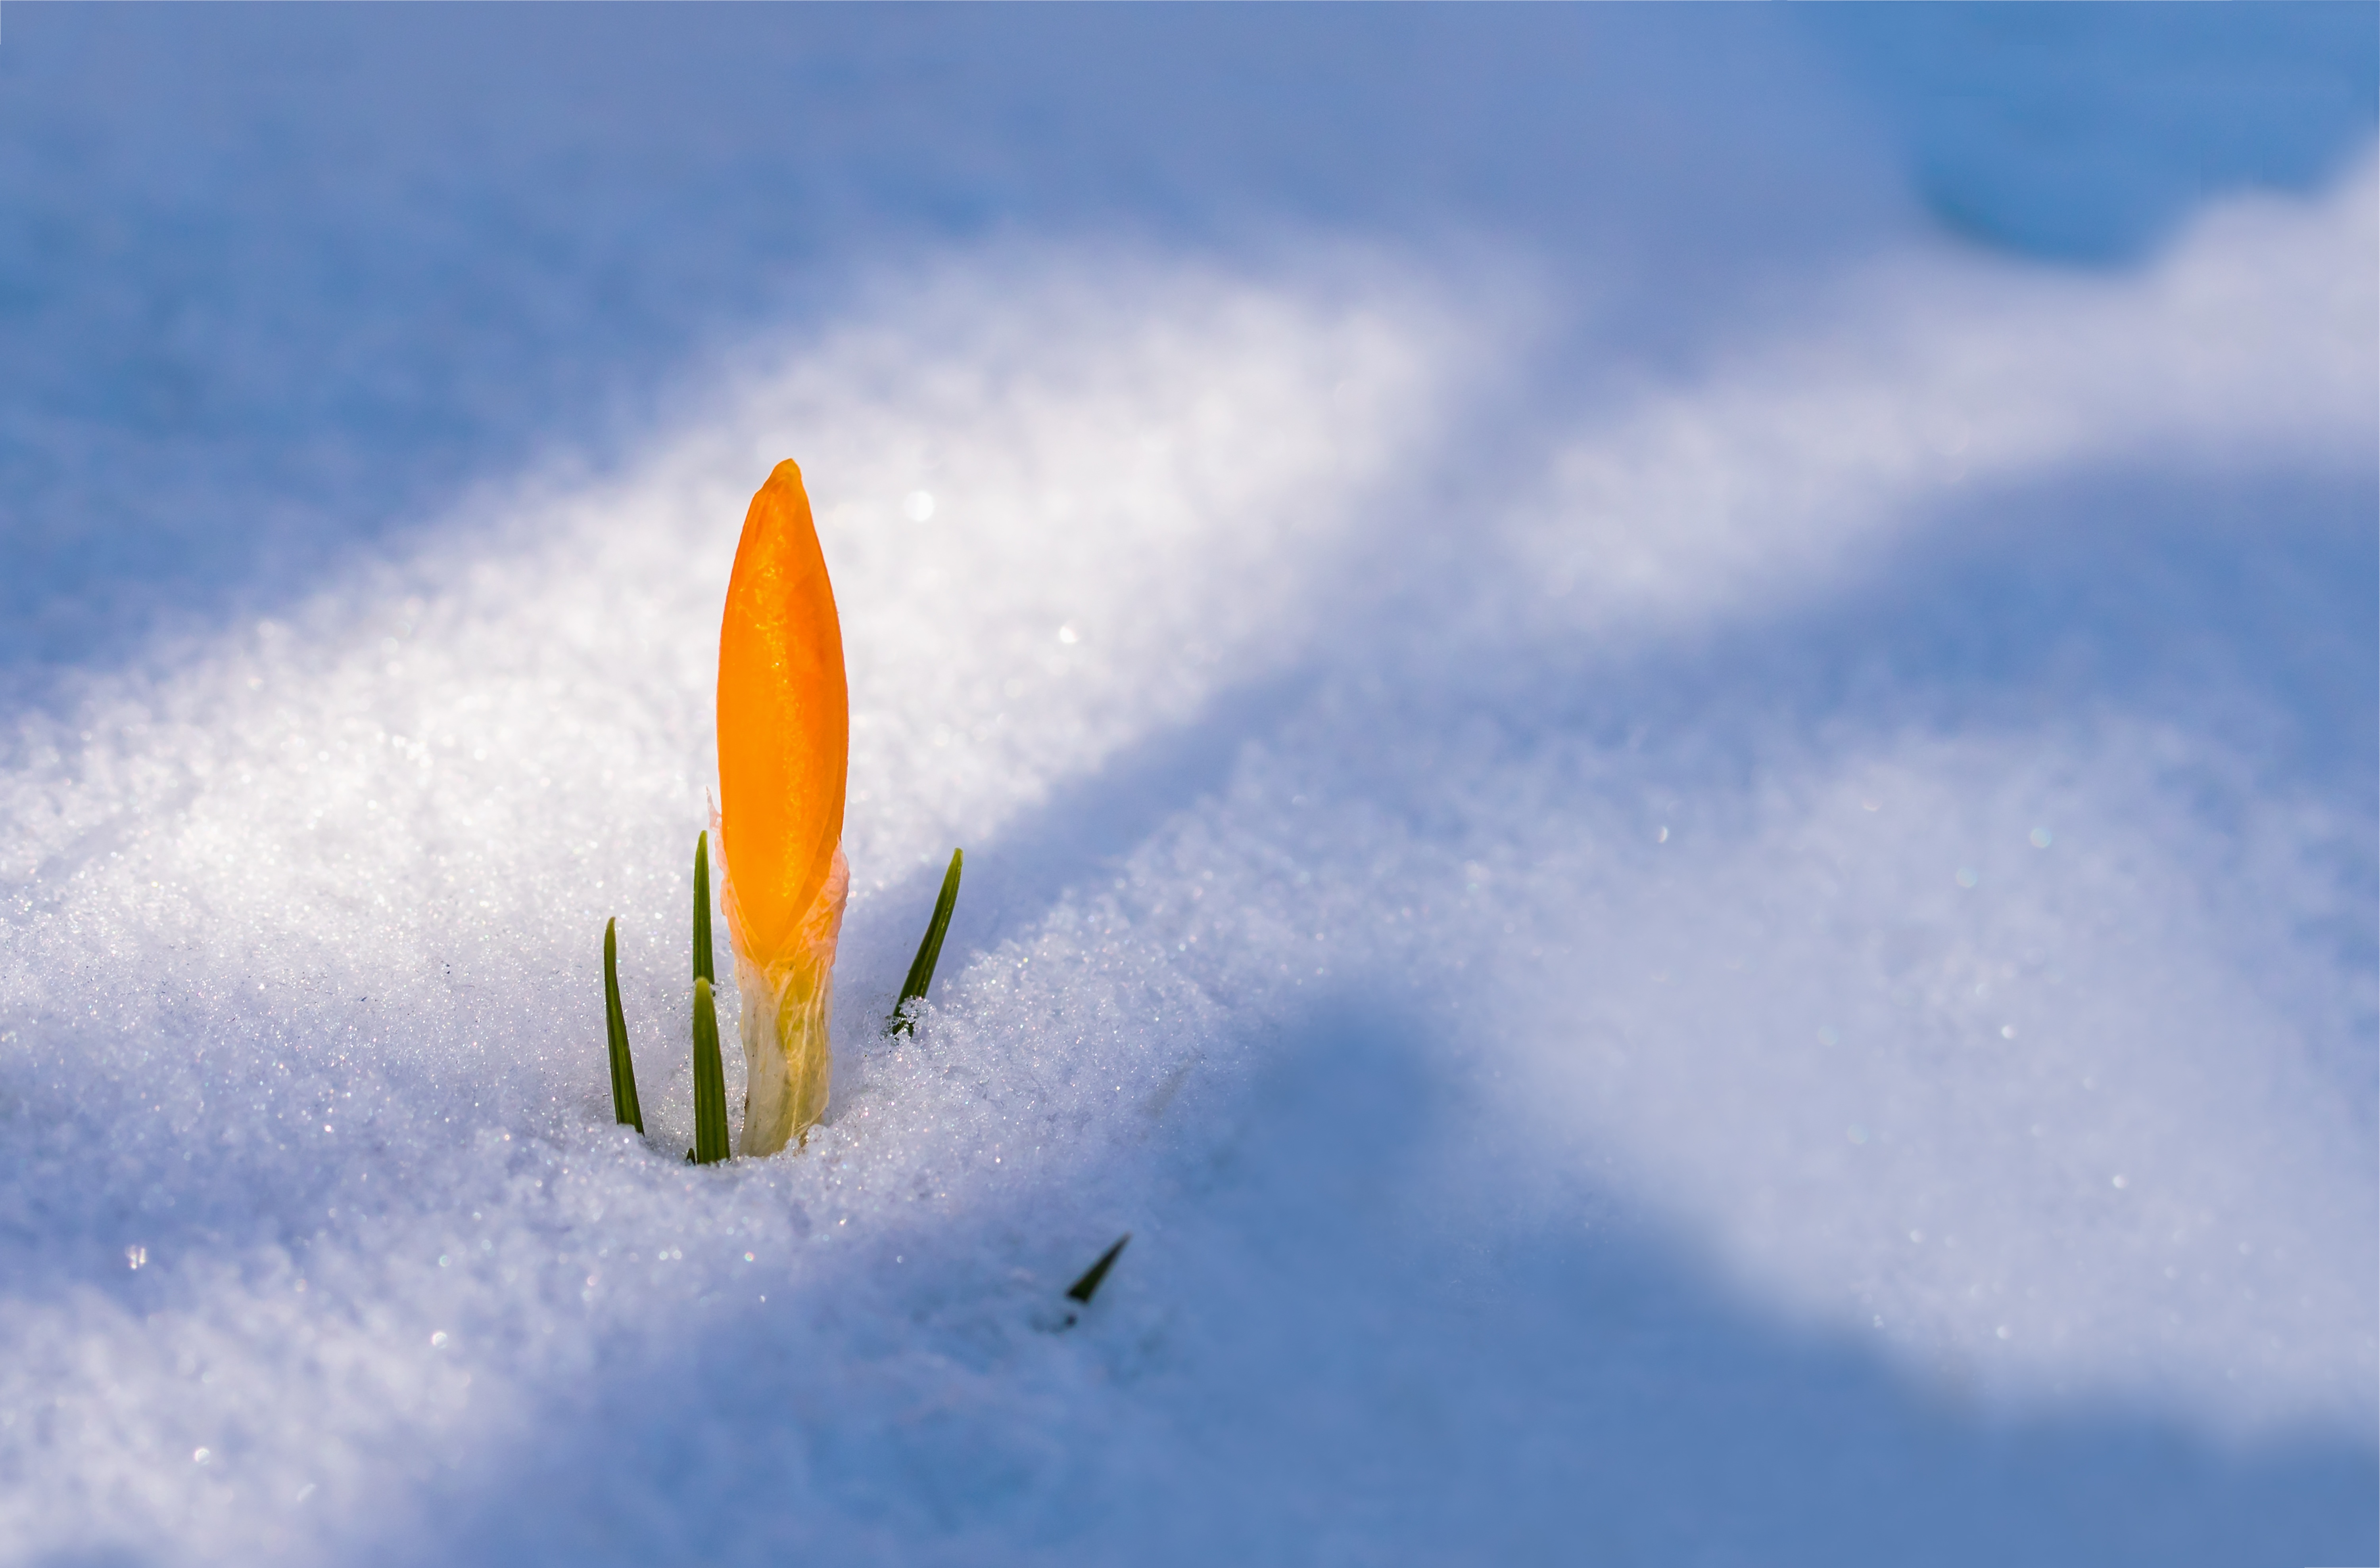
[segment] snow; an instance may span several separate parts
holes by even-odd
[[[1918,23],[1721,13],[1058,14],[11,12],[0,65],[10,377],[0,810],[0,1555],[12,1562],[2354,1562],[2375,1556],[2380,1196],[2375,193],[2368,12],[2277,10],[2218,66],[2199,22],[2131,21],[1972,56],[1962,107],[1929,118],[1898,76]],[[780,456],[804,464],[842,609],[854,692],[849,907],[830,1119],[799,1155],[691,1169],[685,889],[710,793],[716,621],[745,500]],[[879,1032],[954,843],[968,873],[929,1008],[913,1041]],[[599,954],[613,915],[650,1142],[608,1124]],[[2050,168],[2024,94],[2085,108],[2087,156]],[[1123,1232],[1135,1238],[1076,1323],[1062,1289]]]

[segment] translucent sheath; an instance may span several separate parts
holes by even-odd
[[[767,968],[753,962],[739,942],[734,948],[741,998],[740,1034],[748,1065],[741,1153],[772,1154],[816,1125],[826,1112],[832,1072],[830,1032],[832,994],[832,970],[848,883],[847,865],[838,850],[827,884],[815,905],[811,938]]]
[[[806,1133],[825,1112],[831,1078],[832,971],[849,877],[840,849],[848,756],[848,703],[839,621],[799,468],[779,464],[751,502],[735,560],[722,620],[718,698],[721,896],[737,972],[747,1078],[741,1153],[770,1155]]]

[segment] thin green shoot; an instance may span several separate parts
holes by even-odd
[[[698,835],[695,862],[693,920],[693,974],[698,979],[710,981],[715,987],[716,980],[711,936],[711,898],[706,833]]]
[[[698,1164],[718,1163],[728,1158],[728,1129],[723,1075],[715,1009],[709,978],[696,979],[693,1020],[693,1085],[696,1118],[696,1143],[690,1157]]]
[[[914,1033],[914,1005],[927,996],[955,904],[963,869],[963,850],[954,848],[930,921],[891,1016],[887,1019],[886,1033]]]
[[[1113,1264],[1131,1238],[1131,1233],[1125,1233],[1100,1256],[1094,1263],[1065,1293],[1068,1297],[1081,1304],[1087,1306]]]
[[[616,1123],[634,1126],[640,1135],[644,1132],[617,973],[616,919],[607,922],[603,948],[606,1016],[611,1080]]]

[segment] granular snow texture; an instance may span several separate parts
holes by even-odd
[[[623,364],[686,356],[647,413],[535,413],[372,443],[376,415],[316,414],[306,442],[475,468],[468,485],[400,479],[342,523],[335,473],[255,439],[196,465],[191,525],[149,493],[170,465],[100,415],[27,478],[10,528],[120,549],[122,573],[45,566],[73,616],[8,645],[17,698],[0,792],[0,1560],[11,1562],[1414,1562],[2307,1563],[2374,1556],[2380,1248],[2375,1101],[2375,388],[2380,223],[2368,140],[2291,189],[2204,199],[2124,267],[2075,271],[1948,238],[1879,172],[1815,47],[1782,32],[1626,18],[1596,68],[1648,80],[1588,124],[1653,126],[1658,85],[1713,104],[1756,78],[1758,105],[1679,133],[1673,185],[1613,176],[1601,188],[1645,248],[1391,212],[1348,153],[1344,208],[1227,213],[1240,164],[1192,159],[1150,223],[1064,222],[851,243],[816,301],[755,303],[732,349],[625,333]],[[839,971],[832,1109],[799,1153],[689,1167],[687,874],[712,788],[716,622],[745,501],[780,457],[803,464],[841,606],[852,681],[851,908]],[[1767,158],[1859,221],[1761,271],[1723,259],[1776,211],[1718,172],[1740,139],[1804,106],[1820,130]],[[913,1038],[880,1031],[953,843],[969,869],[932,999]],[[613,915],[649,1137],[612,1126],[602,1056],[601,931]],[[895,227],[934,205],[905,186],[835,198]],[[1123,1232],[1132,1242],[1089,1308],[1062,1292]],[[858,81],[909,58],[838,19]],[[210,168],[304,183],[237,136]],[[339,296],[303,278],[288,308],[332,319]],[[207,547],[249,504],[266,544]],[[1030,125],[978,156],[1032,163]],[[189,617],[150,624],[187,578]]]

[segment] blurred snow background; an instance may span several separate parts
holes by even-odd
[[[2375,1543],[2375,15],[2367,8],[1755,12],[9,10],[0,40],[0,682],[10,714],[0,766],[0,1552],[10,1562],[2360,1562]],[[854,681],[851,908],[832,1119],[802,1156],[688,1172],[685,882],[709,787],[715,621],[745,499],[783,455],[804,463],[837,581]],[[897,1048],[876,1036],[953,842],[970,869],[928,1024]],[[652,1146],[605,1125],[598,937],[616,913]],[[1057,1292],[1123,1230],[1136,1237],[1085,1321],[1057,1333]]]

